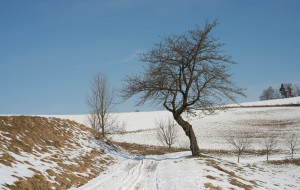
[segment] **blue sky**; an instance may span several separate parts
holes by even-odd
[[[300,69],[300,1],[296,0],[195,0],[52,0],[38,1],[0,0],[0,114],[80,114],[89,112],[85,102],[86,95],[92,75],[97,71],[106,73],[114,88],[119,88],[125,75],[141,70],[142,66],[134,52],[146,51],[152,47],[155,42],[159,42],[162,35],[181,34],[197,25],[203,26],[206,20],[212,21],[218,19],[219,25],[215,28],[214,35],[227,44],[223,49],[240,64],[233,66],[234,80],[240,87],[247,88],[247,98],[239,98],[239,102],[256,101],[263,90],[269,86],[278,87],[283,82],[300,83],[299,73]],[[147,105],[142,107],[134,107],[134,100],[130,100],[115,106],[114,111],[118,112],[133,111],[137,110],[146,111],[158,109]]]

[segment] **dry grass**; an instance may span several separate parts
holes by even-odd
[[[137,144],[133,143],[119,142],[115,142],[113,143],[122,148],[129,153],[137,156],[154,155],[160,155],[164,154],[169,153],[168,148],[162,146],[146,145]],[[180,148],[171,148],[171,152],[176,152],[187,151],[190,149]]]
[[[205,188],[208,188],[214,190],[222,190],[222,188],[218,186],[214,186],[213,184],[209,183],[204,183]]]
[[[6,152],[5,153],[4,152],[0,158],[0,163],[4,165],[12,167],[12,164],[15,164],[16,162],[15,158],[11,156],[11,155]]]
[[[253,187],[249,185],[247,185],[233,178],[230,179],[230,184],[231,184],[238,187],[242,188],[246,190],[250,190],[254,188]]]
[[[217,178],[213,176],[209,175],[206,175],[208,176],[204,176],[209,179],[216,180]]]
[[[51,190],[52,183],[51,185],[51,183],[47,181],[46,177],[40,174],[35,174],[34,176],[24,179],[22,179],[14,183],[16,184],[12,185],[9,185],[5,186],[13,190],[33,190],[40,189],[47,190]]]
[[[200,152],[205,154],[214,155],[222,156],[223,155],[236,155],[236,152],[232,150],[227,150],[211,149],[201,149]],[[243,155],[248,155],[261,156],[266,155],[266,151],[264,150],[260,150],[248,149],[243,152]],[[273,154],[279,153],[283,151],[277,150],[273,150],[272,153]]]
[[[300,166],[300,158],[296,158],[298,159],[292,159],[276,160],[272,160],[268,162],[269,164],[280,165],[284,165],[289,164],[293,165]]]
[[[230,179],[229,182],[233,185],[242,188],[246,190],[249,190],[253,188],[251,185],[244,184],[244,183],[240,181],[243,181],[248,182],[252,184],[252,185],[257,187],[259,185],[256,183],[257,182],[252,180],[248,181],[243,178],[239,176],[234,172],[233,171],[229,171],[221,167],[219,162],[214,159],[206,159],[205,162],[208,166],[211,166],[216,169],[228,175]],[[243,170],[243,168],[237,167],[235,163],[232,163],[228,162],[227,166],[233,168],[237,168],[237,170]],[[215,177],[211,176],[206,176],[207,178],[212,179],[216,179]],[[222,176],[225,176],[221,174],[219,174]],[[248,167],[247,165],[246,167]]]
[[[20,155],[27,153],[33,155],[41,161],[50,164],[55,163],[59,166],[47,169],[45,175],[33,168],[35,164],[28,161],[22,163],[28,166],[27,168],[35,173],[32,177],[22,178],[15,176],[19,180],[12,184],[6,184],[6,187],[13,189],[67,189],[73,186],[80,186],[96,176],[101,172],[105,170],[107,166],[113,163],[112,158],[103,154],[103,150],[89,149],[78,143],[80,133],[83,138],[90,138],[94,135],[97,139],[101,139],[98,133],[89,128],[69,120],[63,120],[55,118],[50,118],[23,116],[0,116],[0,135],[5,138],[0,138],[0,153],[3,152],[0,158],[0,163],[10,167],[20,162],[11,156],[10,152]],[[78,152],[79,149],[81,154],[74,158],[69,158],[73,152]],[[39,154],[49,153],[49,156],[42,158]],[[55,179],[55,183],[49,179]]]

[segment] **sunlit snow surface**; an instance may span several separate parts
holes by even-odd
[[[115,155],[119,162],[108,169],[108,171],[102,173],[85,185],[79,188],[81,190],[92,190],[103,189],[107,190],[128,189],[163,189],[161,190],[178,189],[190,190],[199,189],[209,189],[209,184],[222,189],[245,189],[238,186],[239,185],[249,186],[253,189],[299,189],[300,185],[300,168],[292,165],[285,165],[279,166],[269,165],[264,162],[255,161],[255,165],[251,162],[247,163],[236,163],[234,158],[221,159],[217,157],[211,157],[189,158],[191,152],[179,152],[160,156],[130,157],[123,154]],[[237,181],[238,185],[232,183]]]
[[[293,165],[274,165],[266,163],[264,155],[260,156],[243,155],[241,159],[241,162],[237,164],[235,155],[203,155],[209,157],[193,158],[189,158],[190,152],[173,153],[160,156],[155,156],[135,157],[121,151],[110,150],[106,153],[114,157],[118,162],[85,185],[79,188],[88,190],[97,189],[204,189],[209,189],[213,187],[219,187],[223,189],[243,189],[246,187],[250,187],[254,189],[300,189],[300,167]],[[199,111],[197,117],[193,117],[185,118],[192,124],[195,131],[200,149],[221,150],[232,150],[232,147],[227,143],[227,139],[232,137],[237,133],[248,131],[253,135],[253,142],[251,149],[257,150],[261,149],[262,140],[261,136],[267,132],[277,133],[279,143],[277,148],[281,152],[270,155],[270,160],[281,160],[289,158],[288,149],[286,144],[286,140],[292,132],[300,135],[300,107],[247,107],[245,108],[232,108],[225,111],[219,111],[215,114],[206,116]],[[158,145],[158,142],[156,138],[155,121],[162,118],[172,117],[170,113],[166,111],[157,111],[153,112],[113,113],[121,121],[126,122],[126,133],[114,135],[108,137],[116,141],[134,143]],[[266,101],[240,104],[243,106],[263,106],[293,104],[300,104],[300,97],[287,99]],[[55,117],[73,120],[88,125],[87,120],[87,115],[53,115],[45,117]],[[180,137],[177,141],[175,146],[180,147],[188,147],[188,140],[181,128],[178,127]],[[299,151],[294,157],[299,158]],[[234,107],[237,105],[230,105]]]
[[[285,138],[288,138],[290,134],[295,133],[300,135],[300,107],[261,107],[231,108],[224,111],[216,111],[216,113],[212,115],[205,115],[198,111],[198,116],[186,118],[192,125],[198,139],[199,147],[202,149],[225,149],[227,150],[231,148],[227,141],[227,139],[240,132],[248,131],[254,136],[259,136],[271,130],[277,132],[280,138],[279,148],[286,149]],[[160,119],[165,119],[172,116],[170,112],[166,111],[155,111],[151,112],[115,113],[111,115],[118,116],[118,120],[126,123],[126,129],[127,133],[111,135],[108,137],[119,142],[125,142],[155,145],[159,145],[156,136],[156,121]],[[300,100],[300,97],[293,98],[256,102],[240,104],[245,106],[258,105],[264,105],[268,106],[272,105],[299,104]],[[80,123],[88,125],[87,119],[87,115],[55,115],[52,117],[56,117],[73,120]],[[189,143],[188,139],[181,128],[177,126],[180,138],[176,141],[175,147],[188,147]],[[257,138],[254,142],[252,149],[260,149],[261,139]]]
[[[237,158],[234,154],[230,155],[214,155],[209,157],[197,158],[187,158],[191,152],[183,152],[156,156],[136,157],[124,156],[124,154],[116,154],[115,158],[119,160],[118,164],[111,166],[110,169],[80,188],[89,190],[96,189],[209,189],[212,187],[219,187],[223,189],[244,189],[244,187],[250,187],[254,189],[300,189],[300,166],[286,164],[280,165],[267,164],[265,155],[257,156],[242,156],[240,163],[237,163]],[[258,150],[262,148],[262,138],[258,138],[268,132],[276,133],[279,139],[278,148],[281,153],[272,154],[269,159],[272,160],[282,160],[290,157],[289,156],[286,140],[290,134],[295,133],[300,135],[300,107],[250,107],[245,108],[232,108],[225,111],[219,111],[215,114],[206,116],[200,113],[197,117],[187,118],[192,124],[198,139],[200,149],[211,149],[232,150],[232,147],[228,144],[227,139],[232,137],[237,133],[245,131],[249,131],[254,138],[251,149]],[[155,121],[162,118],[171,117],[170,113],[166,111],[159,111],[155,112],[118,113],[119,120],[126,122],[127,126],[125,134],[111,135],[110,138],[116,141],[145,144],[159,145],[156,139]],[[300,97],[288,99],[267,101],[241,104],[244,106],[251,106],[295,104],[299,104]],[[181,129],[178,127],[181,138],[177,141],[176,146],[181,147],[188,146],[188,140]],[[80,122],[84,122],[85,115],[77,116],[63,116]],[[295,157],[298,158],[300,155],[296,153]]]

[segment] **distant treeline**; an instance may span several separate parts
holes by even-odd
[[[300,96],[300,87],[298,84],[286,83],[282,83],[280,87],[276,89],[272,88],[271,86],[265,90],[263,90],[262,94],[259,98],[261,99],[259,100],[265,100],[278,99],[294,97]]]

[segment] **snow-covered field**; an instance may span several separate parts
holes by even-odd
[[[118,163],[110,167],[108,171],[102,173],[85,185],[79,188],[81,190],[91,190],[104,189],[108,190],[127,189],[163,189],[167,190],[172,189],[182,189],[186,190],[203,189],[299,189],[300,185],[300,174],[299,166],[289,165],[282,165],[278,166],[265,163],[266,162],[244,163],[237,163],[219,158],[210,156],[197,158],[189,158],[190,152],[181,152],[157,156],[152,155],[143,157],[133,157],[124,155],[124,152],[114,157],[120,161]]]
[[[262,150],[262,143],[265,137],[269,134],[276,135],[276,138],[279,142],[275,153],[270,155],[270,160],[281,160],[290,159],[289,149],[286,141],[292,133],[300,136],[300,107],[294,106],[285,106],[283,105],[299,104],[300,97],[287,99],[248,103],[244,103],[242,108],[236,108],[235,105],[225,111],[218,111],[213,115],[204,115],[199,111],[197,117],[193,117],[187,118],[193,126],[197,137],[199,146],[202,151],[211,152],[197,158],[190,157],[191,152],[183,152],[160,155],[150,155],[142,157],[133,156],[120,150],[108,150],[106,154],[116,160],[116,164],[109,166],[107,170],[103,172],[98,176],[79,188],[88,190],[97,189],[207,189],[300,189],[300,169],[299,165],[285,163],[281,164],[277,164],[266,162],[266,155],[250,154],[242,155],[240,163],[237,163],[237,158],[227,140],[244,131],[250,132],[252,141],[251,150]],[[171,117],[170,113],[166,111],[157,111],[153,112],[113,113],[119,120],[126,123],[126,132],[122,134],[115,134],[108,137],[114,141],[152,145],[157,145],[155,121],[161,119]],[[50,115],[54,117],[73,120],[79,123],[87,124],[87,115]],[[188,147],[188,140],[181,129],[177,125],[180,138],[176,142],[175,146],[180,147]],[[218,154],[214,152],[219,150],[227,152]],[[299,158],[300,154],[296,151],[295,158]]]
[[[236,133],[240,133],[246,131],[250,132],[253,138],[253,143],[252,148],[257,150],[261,148],[260,145],[267,133],[277,135],[280,142],[279,143],[278,148],[282,150],[287,150],[286,139],[293,133],[300,135],[300,107],[293,106],[287,107],[279,106],[281,107],[256,107],[234,108],[227,109],[226,111],[218,111],[213,115],[203,115],[200,110],[197,117],[187,118],[192,125],[197,136],[200,149],[215,149],[230,150],[231,146],[227,143],[227,139],[233,137]],[[156,127],[155,122],[160,119],[165,119],[173,116],[167,111],[156,111],[152,112],[137,112],[112,114],[118,117],[119,121],[122,121],[126,123],[126,133],[122,134],[109,135],[112,140],[119,142],[124,142],[153,145],[160,145],[156,138]],[[244,103],[243,105],[252,106],[263,105],[267,106],[274,105],[297,104],[300,102],[300,97],[293,98],[248,103]],[[54,117],[73,120],[79,123],[88,125],[87,120],[87,115],[55,115]],[[177,126],[180,138],[178,138],[175,147],[188,147],[189,143],[188,139],[181,128]]]
[[[240,163],[237,163],[237,157],[233,154],[211,154],[198,158],[189,158],[191,152],[182,152],[156,156],[134,157],[121,153],[114,156],[120,162],[110,167],[110,169],[80,188],[89,190],[102,188],[100,189],[300,189],[300,167],[293,164],[281,164],[277,165],[266,162],[266,155],[243,155]],[[292,133],[300,135],[300,107],[286,106],[281,106],[287,104],[299,104],[300,97],[288,99],[249,103],[244,103],[245,108],[231,108],[224,111],[220,111],[213,115],[206,116],[199,113],[199,117],[187,118],[193,126],[198,139],[200,149],[219,150],[232,150],[232,148],[226,140],[235,136],[235,134],[247,131],[251,133],[252,137],[252,142],[251,149],[256,150],[261,150],[264,137],[268,134],[275,134],[279,142],[277,148],[277,153],[270,156],[269,160],[279,160],[290,159],[289,150],[286,141]],[[158,145],[155,134],[155,121],[162,118],[171,117],[170,113],[163,111],[151,112],[118,113],[119,120],[126,122],[127,126],[126,130],[127,132],[123,134],[112,135],[109,137],[115,141],[144,144]],[[177,141],[176,146],[188,146],[188,140],[178,126],[178,128],[181,138]],[[78,115],[76,116],[60,116],[63,118],[74,119],[79,122],[84,122],[85,115]],[[263,106],[280,105],[280,107],[265,107]],[[299,158],[299,152],[294,157]],[[249,106],[261,106],[263,107],[247,107]]]

